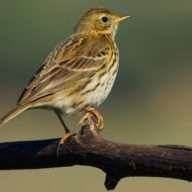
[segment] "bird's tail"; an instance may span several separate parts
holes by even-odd
[[[31,105],[29,104],[25,104],[27,105],[19,105],[17,106],[2,117],[0,117],[0,126],[1,126],[9,121],[24,111],[29,108],[30,108]]]

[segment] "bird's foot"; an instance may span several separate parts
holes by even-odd
[[[72,132],[68,131],[60,140],[57,150],[57,157],[59,157],[59,152],[60,146],[64,144],[65,143],[68,138],[69,140],[69,136],[70,137],[74,134]]]
[[[96,124],[98,128],[100,128],[101,131],[104,127],[104,120],[101,114],[94,108],[90,107],[86,107],[85,110],[87,113],[85,115],[80,121],[81,126],[85,125],[87,124],[87,120],[91,119],[91,116],[94,115],[97,121],[97,124]]]

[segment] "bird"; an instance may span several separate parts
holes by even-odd
[[[65,135],[60,139],[60,144],[63,144],[72,134],[70,130],[66,125],[63,118],[68,115],[84,112],[85,114],[80,121],[81,126],[85,124],[87,119],[92,115],[96,117],[97,126],[102,130],[104,126],[104,119],[97,109],[100,104],[106,99],[110,92],[114,83],[118,71],[119,63],[119,52],[115,40],[116,31],[120,22],[127,20],[131,16],[118,16],[109,9],[101,7],[96,7],[88,10],[80,19],[74,30],[73,34],[64,41],[59,44],[49,55],[43,64],[32,77],[23,91],[16,104],[16,107],[0,118],[0,126],[1,126],[26,110],[40,108],[54,111],[61,123],[65,131]]]

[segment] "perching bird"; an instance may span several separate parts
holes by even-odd
[[[0,125],[4,124],[27,109],[36,108],[50,109],[54,111],[64,127],[66,134],[61,140],[60,145],[72,134],[65,124],[62,118],[62,115],[69,115],[73,113],[86,112],[85,116],[80,120],[80,124],[84,124],[87,118],[92,114],[96,117],[97,121],[98,127],[103,128],[103,118],[95,108],[99,106],[108,96],[114,83],[118,69],[119,63],[119,54],[118,49],[115,43],[115,36],[119,23],[129,18],[129,16],[120,17],[109,10],[105,8],[92,8],[86,12],[77,25],[72,35],[65,41],[59,44],[50,54],[44,63],[29,82],[20,97],[15,108],[0,119]]]

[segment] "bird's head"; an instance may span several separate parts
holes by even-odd
[[[122,17],[118,16],[109,10],[105,8],[93,8],[89,10],[88,10],[80,20],[75,29],[76,34],[77,33],[81,33],[92,32],[100,34],[110,34],[114,37],[116,33],[117,27],[118,29],[118,24],[123,21],[127,20],[130,16],[126,16]]]

